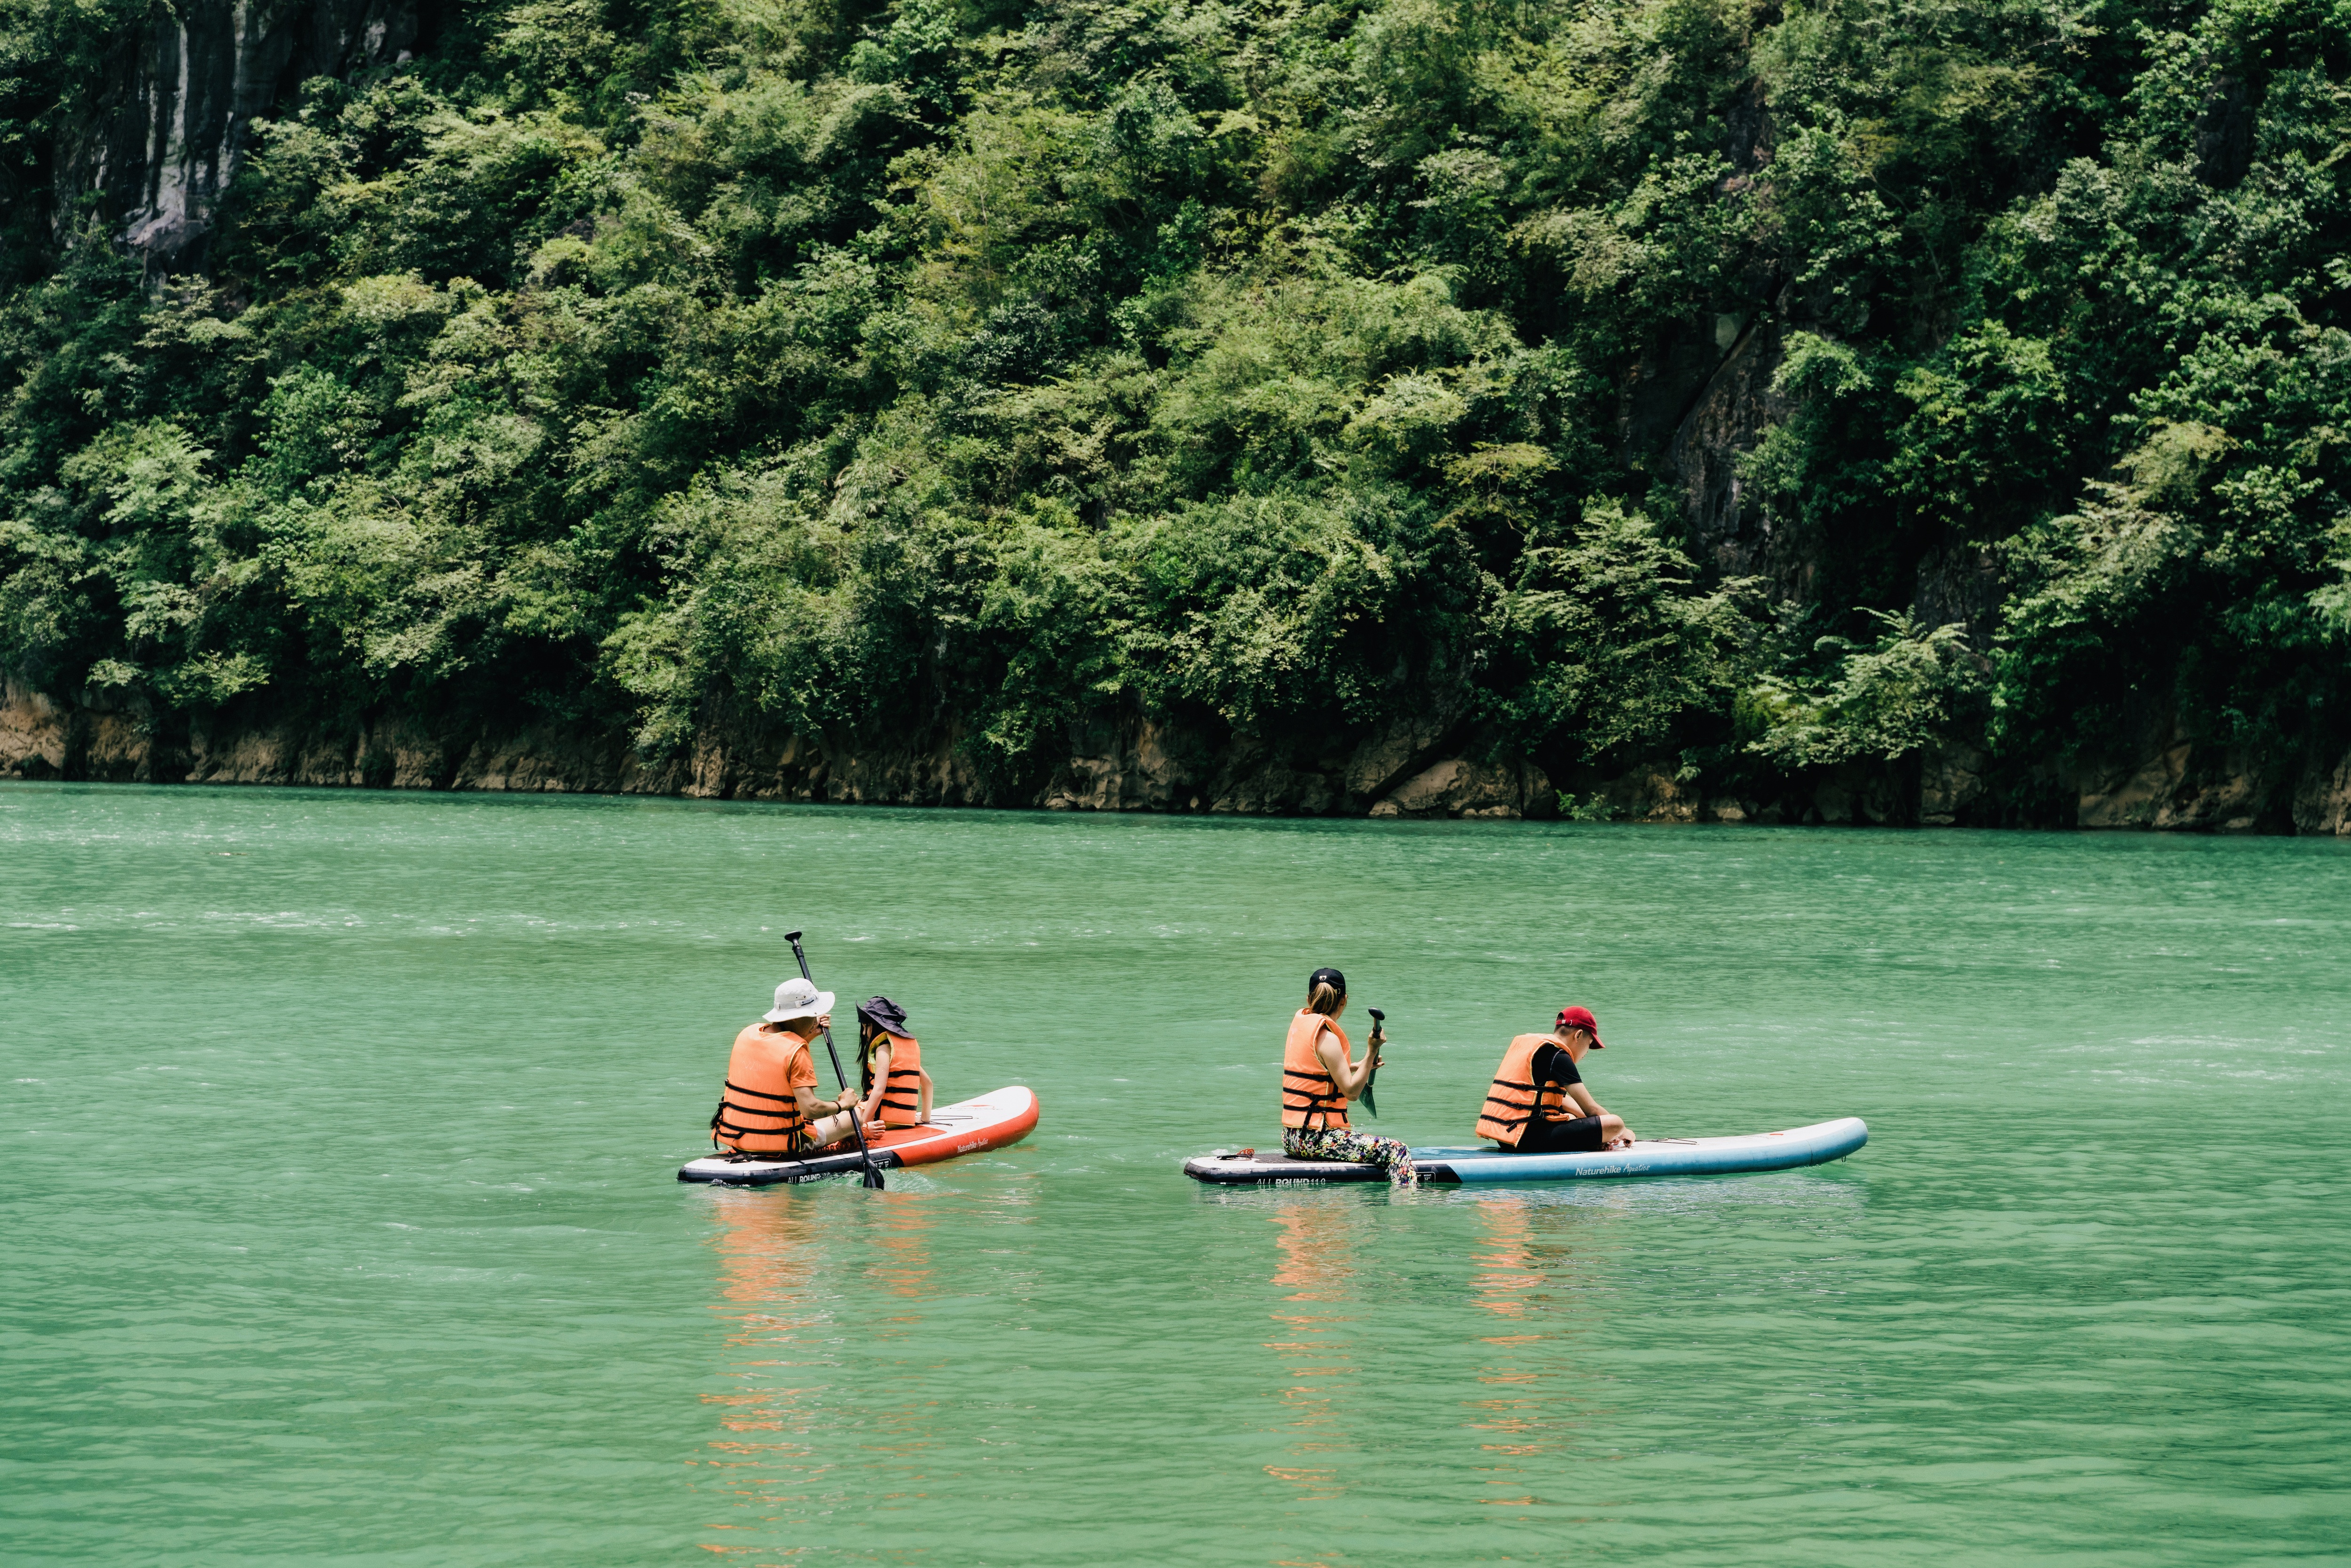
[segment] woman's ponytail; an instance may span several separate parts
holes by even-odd
[[[1325,1016],[1335,1015],[1345,998],[1345,993],[1327,980],[1312,985],[1306,1006],[1306,1011]]]

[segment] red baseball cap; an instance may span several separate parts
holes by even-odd
[[[1599,1036],[1595,1018],[1590,1010],[1578,1005],[1562,1009],[1555,1023],[1555,1032],[1562,1032],[1571,1029],[1582,1029],[1593,1034],[1593,1049],[1605,1049]]]

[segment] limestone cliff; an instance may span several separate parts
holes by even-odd
[[[1042,783],[990,780],[948,733],[894,747],[799,737],[751,721],[711,726],[683,756],[648,762],[616,731],[546,723],[482,727],[391,714],[349,721],[274,721],[260,714],[175,725],[141,706],[65,704],[12,679],[0,698],[0,779],[297,785],[455,790],[670,794],[701,798],[940,806],[1041,807],[1057,810],[1517,820],[1556,816],[1561,791],[1533,761],[1480,755],[1471,732],[1438,715],[1342,737],[1205,736],[1134,713],[1073,727],[1065,758]],[[2168,733],[2145,754],[2086,766],[2051,785],[2064,795],[2065,819],[2077,827],[2351,834],[2351,751],[2283,770]],[[1634,821],[1948,826],[1982,821],[1984,757],[1950,746],[1895,766],[1852,765],[1798,779],[1769,797],[1708,794],[1665,764],[1645,764],[1601,782],[1583,804],[1608,817]]]
[[[184,271],[198,268],[219,199],[233,179],[253,120],[290,99],[301,81],[318,76],[345,77],[364,67],[403,61],[427,39],[427,0],[183,0],[173,8],[155,7],[145,25],[120,40],[85,117],[64,131],[55,151],[51,222],[63,225],[89,197],[126,243],[145,254],[156,270]]]
[[[347,721],[274,719],[262,710],[183,722],[139,704],[64,703],[13,679],[0,703],[0,778],[506,791],[643,793],[724,799],[1240,814],[1514,818],[1554,815],[1557,792],[1532,762],[1441,755],[1464,734],[1440,716],[1338,737],[1270,735],[1204,736],[1133,712],[1072,727],[1067,757],[1042,782],[990,779],[949,730],[909,744],[874,746],[793,735],[752,717],[713,723],[682,756],[647,761],[619,730],[542,723],[491,726],[390,713]]]

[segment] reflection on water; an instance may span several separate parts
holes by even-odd
[[[813,1489],[831,1463],[820,1458],[814,1435],[820,1401],[830,1378],[810,1369],[830,1365],[825,1343],[833,1315],[815,1282],[824,1274],[826,1247],[810,1220],[814,1210],[788,1191],[716,1191],[709,1194],[717,1228],[713,1243],[720,1258],[719,1295],[712,1310],[726,1321],[725,1375],[732,1386],[726,1392],[702,1394],[702,1402],[719,1408],[719,1426],[728,1436],[710,1441],[702,1465],[719,1473],[705,1485],[732,1499],[733,1514],[706,1527],[720,1531],[761,1531],[776,1522],[779,1511],[799,1510],[813,1500]],[[754,1551],[751,1544],[698,1542],[713,1552]]]
[[[1521,1192],[1480,1197],[1470,1289],[1491,1333],[1478,1336],[1485,1348],[1476,1378],[1485,1392],[1464,1402],[1471,1413],[1468,1427],[1485,1436],[1479,1448],[1496,1460],[1479,1466],[1500,1494],[1479,1499],[1489,1506],[1521,1507],[1541,1504],[1542,1496],[1524,1490],[1557,1475],[1577,1432],[1597,1416],[1579,1373],[1575,1347],[1603,1325],[1594,1294],[1586,1288],[1593,1271],[1591,1255],[1604,1234],[1606,1208],[1543,1202]]]
[[[926,1391],[935,1375],[949,1369],[949,1361],[935,1353],[924,1355],[925,1304],[935,1295],[930,1243],[942,1199],[939,1196],[894,1188],[880,1194],[862,1194],[852,1207],[867,1315],[849,1322],[844,1370],[863,1407],[856,1418],[857,1446],[866,1457],[868,1502],[886,1524],[921,1508],[927,1499],[928,1462],[937,1439],[941,1402]]]
[[[1352,1229],[1364,1209],[1353,1195],[1318,1194],[1284,1204],[1269,1217],[1280,1259],[1270,1281],[1286,1291],[1271,1314],[1278,1338],[1265,1343],[1280,1362],[1285,1427],[1295,1433],[1289,1454],[1298,1462],[1265,1465],[1265,1473],[1289,1484],[1301,1501],[1324,1501],[1343,1496],[1346,1489],[1333,1456],[1356,1453],[1359,1445],[1346,1437],[1338,1396],[1361,1377],[1351,1329],[1356,1314],[1340,1309],[1353,1301],[1355,1268]]]
[[[711,1441],[702,1466],[723,1472],[735,1515],[710,1529],[757,1532],[755,1539],[696,1542],[713,1552],[798,1552],[770,1546],[778,1530],[848,1501],[883,1511],[920,1506],[925,1497],[919,1458],[935,1443],[935,1401],[914,1392],[936,1366],[906,1354],[925,1322],[921,1305],[934,1294],[930,1238],[938,1195],[897,1190],[866,1196],[853,1205],[824,1205],[816,1194],[784,1189],[710,1191],[719,1266],[715,1312],[727,1322],[723,1374],[732,1387],[701,1395],[703,1404],[718,1407],[724,1437]],[[853,1500],[821,1480],[846,1459],[862,1479]],[[846,1269],[863,1282],[852,1296],[869,1304],[864,1315],[851,1315],[836,1272]]]
[[[877,1197],[860,1216],[880,1221],[864,1240],[866,1277],[889,1297],[912,1303],[931,1292],[931,1262],[927,1240],[935,1222],[925,1196],[898,1191]],[[922,1315],[910,1307],[885,1321],[899,1325],[920,1323]],[[884,1337],[904,1337],[903,1326]]]

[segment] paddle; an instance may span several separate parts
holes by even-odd
[[[852,1124],[863,1166],[862,1186],[872,1189],[882,1189],[886,1186],[882,1171],[866,1143],[854,1105],[849,1108]],[[786,934],[804,978],[814,984],[801,944],[802,932],[796,930]],[[846,1092],[847,1083],[829,1025],[821,1031],[840,1087]]]
[[[1378,1053],[1377,1049],[1384,1038],[1383,1027],[1384,1015],[1381,1009],[1367,1009],[1374,1022],[1367,1042],[1367,1050],[1375,1060]],[[1366,1078],[1361,1099],[1366,1112],[1375,1119],[1378,1115],[1374,1093],[1377,1069],[1374,1065]]]

